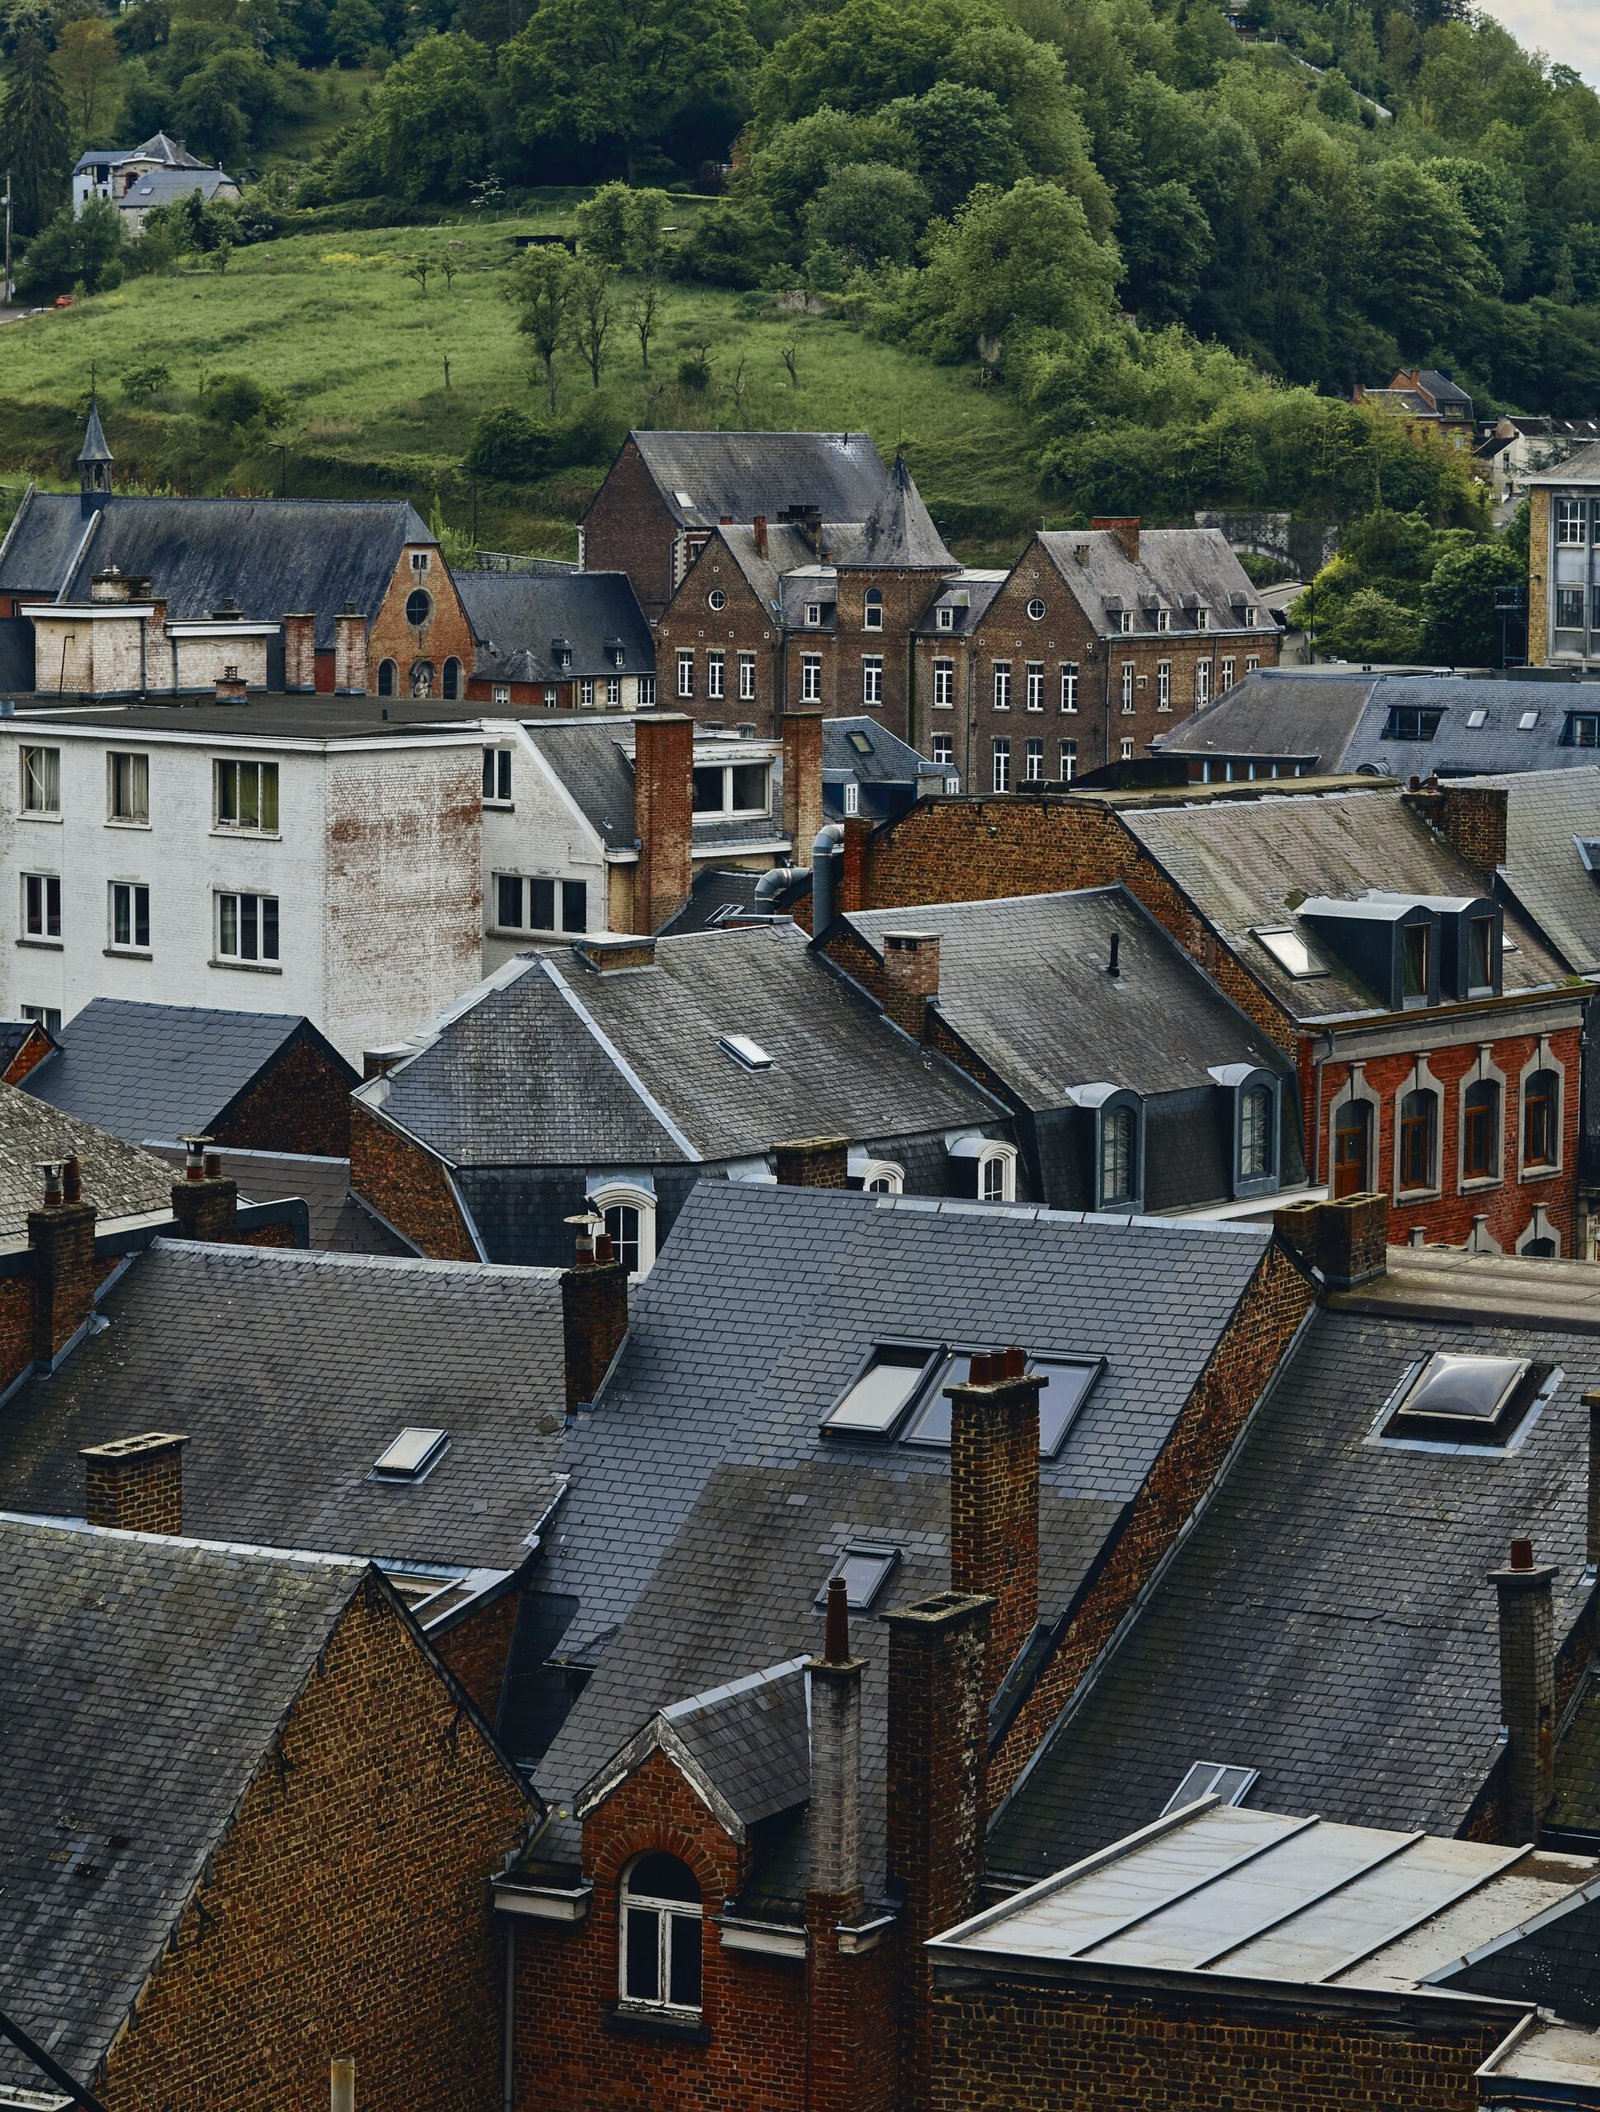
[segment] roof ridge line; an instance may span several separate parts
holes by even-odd
[[[692,1163],[704,1163],[704,1156],[692,1143],[667,1110],[653,1095],[623,1054],[610,1039],[567,982],[552,957],[544,956],[537,963],[604,1054],[653,1119],[659,1122],[670,1138]]]

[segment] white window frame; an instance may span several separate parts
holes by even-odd
[[[619,1180],[589,1186],[586,1197],[588,1209],[603,1217],[609,1209],[632,1208],[638,1212],[639,1266],[633,1273],[638,1281],[647,1276],[657,1256],[656,1198],[653,1192],[634,1182]]]
[[[1245,668],[1246,673],[1258,671],[1261,663],[1259,655],[1246,655]]]
[[[25,818],[59,820],[61,815],[60,796],[60,748],[28,743],[20,749],[20,811]]]
[[[1060,667],[1061,688],[1060,707],[1063,714],[1076,714],[1078,710],[1080,671],[1078,662],[1061,662]]]
[[[1071,783],[1075,780],[1077,765],[1077,739],[1068,739],[1060,741],[1060,782]]]
[[[760,817],[771,813],[772,791],[772,765],[760,758],[741,763],[725,762],[713,757],[696,761],[692,765],[692,776],[705,771],[717,770],[722,778],[722,805],[716,808],[698,808],[693,803],[693,786],[691,777],[691,813],[693,821],[704,821]],[[737,806],[733,804],[734,770],[749,767],[759,768],[763,774],[764,793],[761,803],[753,806]]]
[[[254,889],[215,889],[213,893],[213,927],[214,959],[218,964],[235,967],[272,969],[282,967],[282,919],[280,898]],[[246,921],[244,903],[252,900],[256,905],[258,949],[254,956],[238,951],[230,953],[223,950],[224,902],[234,902],[238,936],[242,942]],[[263,905],[269,901],[274,905],[278,951],[270,954],[264,951],[264,925]]]
[[[148,828],[150,824],[149,809],[149,756],[147,752],[113,750],[107,752],[107,826]],[[118,812],[119,766],[128,765],[129,812]],[[142,780],[142,803],[138,795]]]
[[[1163,606],[1158,608],[1156,628],[1160,633],[1171,632],[1171,611]]]
[[[61,876],[56,873],[25,870],[21,875],[21,935],[32,943],[58,946],[62,943],[63,919]],[[39,913],[37,924],[33,922],[29,895],[34,892],[38,895]],[[50,929],[52,913],[52,890],[54,903],[54,930]]]
[[[722,650],[710,650],[707,654],[707,698],[712,701],[723,701],[726,693],[726,656]]]
[[[991,742],[992,760],[992,788],[995,794],[1008,794],[1011,788],[1011,758],[1009,737],[997,737]]]
[[[1119,744],[1119,760],[1123,762],[1131,762],[1134,758],[1135,743],[1132,737],[1122,737]]]
[[[145,882],[114,880],[108,883],[108,904],[107,949],[109,953],[139,957],[149,956],[151,949],[150,888]],[[119,895],[126,897],[129,938],[120,941],[117,934]],[[138,937],[139,913],[139,899],[143,896],[145,939],[141,942]]]
[[[998,1142],[984,1144],[977,1158],[975,1179],[977,1200],[1010,1205],[1016,1201],[1016,1177],[1018,1154],[1016,1146]],[[990,1185],[997,1185],[1000,1192],[994,1196],[985,1192]]]
[[[1588,502],[1582,498],[1558,497],[1556,501],[1554,532],[1556,547],[1584,547],[1588,540]]]
[[[1131,635],[1134,628],[1134,616],[1131,610],[1125,609],[1119,612],[1119,618],[1118,631],[1119,635]]]
[[[638,678],[637,700],[639,708],[653,708],[656,703],[656,676],[654,672],[640,674]]]
[[[214,831],[231,835],[248,835],[275,838],[281,834],[281,786],[278,763],[272,760],[244,757],[214,757],[213,766]],[[255,797],[257,820],[254,824],[242,820],[224,818],[223,788],[229,773],[235,773],[235,814],[244,810],[243,786],[249,771],[255,771]],[[272,790],[272,805],[278,817],[270,827],[263,825],[260,818],[266,807],[265,791],[270,782]]]
[[[594,704],[594,677],[586,676],[579,679],[579,708],[592,709]]]
[[[1121,712],[1132,713],[1135,708],[1135,687],[1136,667],[1134,662],[1122,662],[1121,667]]]
[[[739,651],[737,658],[738,684],[738,694],[741,701],[753,701],[756,697],[757,655],[752,651]]]
[[[621,677],[611,676],[606,678],[606,703],[608,707],[616,707],[620,705],[621,699]]]
[[[822,622],[822,604],[818,602],[812,602],[804,604],[804,623],[806,627],[813,628],[820,627]]]
[[[678,649],[676,654],[677,674],[676,696],[681,699],[693,699],[695,694],[694,679],[694,652],[688,649]]]
[[[1219,694],[1226,693],[1233,685],[1235,678],[1236,660],[1230,656],[1224,656],[1220,662],[1219,675]]]
[[[884,659],[882,655],[862,655],[862,699],[865,706],[881,707],[883,700]]]
[[[862,1170],[861,1183],[863,1192],[899,1194],[904,1192],[905,1172],[902,1166],[894,1162],[869,1159]]]
[[[1026,613],[1030,621],[1036,622],[1042,620],[1047,612],[1045,601],[1041,597],[1035,596],[1028,601],[1026,608]]]
[[[1200,606],[1196,609],[1196,630],[1204,632],[1210,630],[1210,611],[1208,607]]]
[[[511,693],[510,686],[506,684],[494,684],[492,688],[492,703],[497,706],[509,706],[511,702]]]
[[[1025,742],[1024,759],[1024,783],[1041,783],[1045,781],[1045,744],[1042,738],[1030,738]]]
[[[956,626],[955,621],[956,611],[953,606],[941,606],[935,609],[935,630],[945,632],[953,632]]]
[[[933,692],[932,697],[933,708],[943,710],[954,709],[954,660],[947,658],[935,658],[932,663]]]
[[[631,1872],[641,1857],[635,1856],[624,1871],[619,1884],[617,1928],[619,2002],[626,2011],[644,2011],[685,2019],[703,2016],[704,1996],[703,1975],[704,1907],[632,1892]],[[693,1940],[702,1951],[701,2003],[691,2006],[672,2003],[666,1996],[650,1999],[628,1993],[627,1968],[630,1915],[635,1910],[656,1915],[658,1938],[658,1986],[670,1990],[670,1953],[679,1924],[693,1923]],[[670,1849],[644,1852],[663,1853],[682,1863],[683,1858]]]
[[[868,589],[863,606],[863,628],[867,630],[882,631],[884,627],[884,611],[881,593],[876,590]]]
[[[1009,659],[1003,660],[993,661],[993,707],[995,711],[1009,711],[1011,707],[1011,689],[1012,663]]]
[[[1171,688],[1172,662],[1166,659],[1157,662],[1157,709],[1161,712],[1169,712],[1171,708]]]
[[[1209,702],[1210,688],[1211,662],[1207,659],[1200,659],[1195,662],[1194,702],[1197,709],[1203,707]]]
[[[802,654],[800,660],[801,684],[801,702],[821,702],[822,659],[818,654]]]
[[[1025,665],[1025,709],[1029,712],[1043,713],[1044,702],[1045,662],[1027,661]]]
[[[931,760],[937,765],[944,767],[954,767],[954,742],[953,735],[946,733],[936,733],[931,738]]]

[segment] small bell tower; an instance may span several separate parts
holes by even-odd
[[[79,457],[81,511],[86,515],[98,509],[112,494],[112,470],[114,458],[105,438],[96,401],[91,398],[87,427]]]

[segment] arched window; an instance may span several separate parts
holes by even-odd
[[[1435,1187],[1438,1095],[1420,1088],[1403,1095],[1399,1109],[1399,1159],[1398,1184],[1401,1192]]]
[[[433,612],[432,599],[426,591],[419,588],[410,592],[405,605],[405,616],[407,623],[416,628],[420,628],[428,622]]]
[[[434,669],[431,662],[424,660],[413,664],[410,674],[410,693],[413,697],[428,698],[434,694]]]
[[[1466,1089],[1463,1105],[1462,1171],[1465,1180],[1478,1180],[1496,1177],[1499,1171],[1501,1120],[1501,1093],[1499,1084],[1491,1079],[1480,1079]]]
[[[620,1184],[590,1191],[589,1206],[603,1216],[606,1231],[611,1239],[614,1253],[631,1275],[642,1276],[650,1270],[656,1254],[656,1221],[654,1197],[643,1189],[627,1184]]]
[[[884,615],[882,593],[875,589],[869,589],[866,593],[864,603],[864,628],[878,630],[883,628]]]
[[[452,657],[445,660],[442,671],[442,696],[447,699],[455,700],[461,698],[463,693],[462,677],[463,673],[463,664],[458,658]]]
[[[1274,1096],[1271,1088],[1263,1083],[1245,1088],[1239,1102],[1239,1179],[1246,1182],[1269,1178],[1275,1169]]]
[[[897,1194],[904,1192],[904,1171],[902,1167],[892,1162],[869,1160],[864,1168],[861,1184],[863,1192]]]
[[[702,1905],[699,1886],[692,1871],[677,1858],[663,1852],[647,1852],[635,1858],[624,1874],[620,1894],[619,1990],[624,2003],[685,2012],[699,2012],[701,2003]]]
[[[1099,1144],[1099,1184],[1098,1206],[1102,1208],[1131,1204],[1137,1199],[1139,1188],[1138,1122],[1134,1108],[1125,1104],[1108,1108],[1101,1118]]]
[[[1560,1078],[1554,1070],[1546,1068],[1530,1072],[1524,1081],[1522,1099],[1522,1153],[1524,1167],[1529,1169],[1555,1167],[1560,1161]]]
[[[385,658],[379,665],[377,682],[378,694],[382,696],[393,696],[397,693],[398,671],[395,660]]]
[[[980,1156],[978,1168],[978,1197],[985,1202],[1008,1203],[1015,1200],[1016,1152],[1011,1146],[999,1145],[986,1148]]]
[[[1341,1105],[1336,1116],[1334,1143],[1333,1194],[1336,1199],[1369,1191],[1372,1123],[1372,1106],[1369,1101],[1352,1099]]]

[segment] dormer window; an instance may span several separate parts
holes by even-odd
[[[1171,611],[1164,606],[1157,609],[1156,628],[1161,633],[1169,632],[1171,628]]]
[[[573,650],[570,640],[561,634],[552,638],[551,647],[552,659],[557,668],[564,672],[570,670],[573,662]]]
[[[1124,609],[1119,612],[1119,632],[1124,635],[1131,634],[1134,628],[1134,612]]]
[[[1105,1102],[1098,1111],[1095,1164],[1096,1174],[1095,1208],[1102,1210],[1130,1210],[1139,1208],[1142,1194],[1142,1125],[1139,1105],[1132,1095],[1122,1094]]]
[[[1404,1004],[1426,1004],[1431,996],[1433,931],[1431,921],[1404,925],[1401,935],[1402,1000]]]
[[[809,602],[804,605],[804,622],[807,627],[819,627],[822,622],[822,604],[818,602]]]
[[[613,638],[607,641],[605,649],[608,659],[613,666],[620,668],[626,663],[626,648],[621,640]]]
[[[1414,742],[1433,742],[1445,714],[1442,708],[1430,708],[1398,705],[1390,707],[1381,737],[1386,740],[1396,740]]]
[[[1586,711],[1569,711],[1566,715],[1566,721],[1562,736],[1562,744],[1587,749],[1600,748],[1600,712]]]
[[[878,630],[883,629],[884,614],[882,593],[875,589],[869,589],[865,596],[863,615],[863,625],[865,629]]]
[[[1196,629],[1200,631],[1207,631],[1210,627],[1210,609],[1200,605],[1195,612]]]
[[[939,606],[935,612],[935,627],[938,631],[949,632],[954,630],[956,613],[955,608],[948,606]]]

